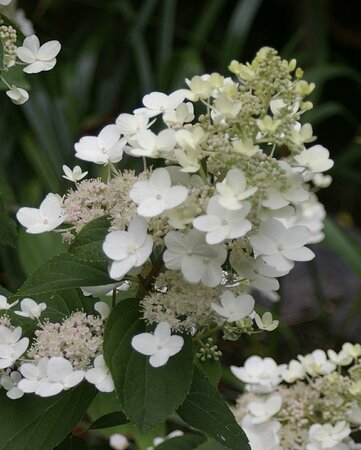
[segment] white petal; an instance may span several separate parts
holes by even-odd
[[[106,255],[111,259],[120,261],[128,257],[129,254],[128,247],[131,243],[128,232],[124,231],[113,231],[107,235],[103,244],[103,250]]]
[[[149,187],[154,194],[162,194],[166,192],[170,189],[171,185],[171,181],[170,176],[167,170],[163,168],[159,168],[155,170],[154,170],[150,177],[149,182]]]
[[[66,376],[63,383],[64,387],[65,390],[69,389],[81,383],[84,378],[85,372],[80,370],[77,370]]]
[[[303,248],[292,249],[288,249],[283,251],[282,254],[289,259],[293,260],[294,261],[307,261],[312,260],[315,256],[314,252],[313,252],[309,249],[306,247],[301,247]]]
[[[147,355],[147,356],[152,355],[157,352],[158,348],[157,349],[157,344],[153,334],[149,333],[141,333],[141,334],[134,336],[131,343],[132,347],[137,351],[142,354]]]
[[[109,274],[112,279],[119,280],[131,270],[134,266],[134,264],[136,260],[136,256],[133,254],[134,255],[129,255],[128,257],[121,261],[115,261],[111,263],[109,270]]]
[[[48,71],[52,69],[55,65],[56,63],[56,59],[52,59],[54,60],[46,61],[36,61],[27,66],[23,69],[23,71],[30,74],[34,73],[38,73],[44,71]]]
[[[60,393],[63,389],[63,385],[60,383],[53,383],[46,380],[41,380],[39,383],[35,392],[38,395],[42,397],[48,397],[56,395]]]
[[[165,321],[159,323],[156,327],[154,331],[154,336],[156,341],[158,345],[165,344],[163,343],[167,342],[171,335],[171,329],[169,323]]]
[[[90,383],[95,385],[98,383],[102,382],[107,376],[107,374],[103,369],[99,368],[91,368],[93,369],[89,369],[85,374],[85,379]]]
[[[29,228],[36,224],[41,223],[42,223],[42,219],[40,215],[39,209],[33,208],[24,207],[19,209],[16,215],[17,219],[24,227]]]
[[[185,279],[190,283],[199,283],[203,275],[206,266],[202,263],[201,258],[197,255],[187,255],[182,259],[181,266],[182,273]]]
[[[186,187],[180,186],[173,186],[164,196],[164,200],[166,204],[167,209],[170,209],[178,206],[182,203],[184,202],[187,197],[188,193],[188,189]]]
[[[164,365],[168,362],[170,356],[167,350],[165,348],[164,350],[160,350],[156,353],[150,357],[149,362],[152,367],[160,367]]]
[[[182,348],[184,344],[184,340],[182,336],[172,335],[168,340],[164,348],[168,352],[169,356],[172,356],[178,353]]]
[[[38,38],[37,36],[33,34],[33,35],[26,37],[22,45],[29,49],[32,53],[36,55],[40,47],[40,43]]]
[[[47,372],[49,380],[50,381],[55,383],[59,382],[63,382],[64,379],[73,372],[73,368],[71,363],[63,357],[51,357],[48,363],[47,368]]]
[[[116,125],[106,125],[101,131],[98,136],[98,144],[100,148],[109,149],[120,139],[120,132],[117,127]]]
[[[53,40],[42,45],[39,50],[37,54],[37,59],[41,61],[48,61],[53,59],[57,56],[61,49],[61,45],[59,41]]]

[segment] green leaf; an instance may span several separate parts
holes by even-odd
[[[361,245],[346,232],[330,218],[325,218],[325,227],[324,229],[326,237],[325,242],[328,246],[334,249],[344,260],[354,272],[357,276],[361,277]]]
[[[174,412],[184,399],[188,392],[191,384],[192,376],[193,359],[191,341],[189,337],[185,336],[185,343],[181,351],[177,355],[173,356],[165,366],[157,368],[151,367],[147,357],[134,351],[131,346],[131,340],[133,336],[145,330],[145,324],[139,320],[138,304],[135,299],[128,299],[120,302],[112,312],[106,326],[104,338],[104,357],[113,377],[119,401],[124,411],[132,423],[136,424],[143,433],[147,432],[158,423],[163,421]]]
[[[29,275],[35,271],[38,267],[47,262],[50,258],[66,252],[67,246],[62,241],[61,236],[57,233],[53,233],[49,232],[36,235],[27,233],[24,229],[19,232],[17,247],[19,258],[23,269],[26,274]]]
[[[204,437],[195,434],[191,435],[190,434],[179,437],[176,437],[168,440],[157,447],[157,450],[189,450],[197,448],[200,444],[204,442]]]
[[[17,230],[16,226],[15,221],[8,216],[4,206],[1,197],[0,200],[0,245],[9,245],[13,247],[15,246],[17,235]],[[0,48],[1,51],[1,45]]]
[[[53,450],[88,450],[89,448],[85,441],[71,435],[70,435],[58,446]]]
[[[92,423],[89,429],[95,430],[96,429],[100,429],[112,427],[128,423],[128,420],[124,413],[120,411],[116,411],[118,412],[113,412],[105,415],[101,417]]]
[[[213,386],[217,387],[222,374],[222,369],[221,364],[219,360],[209,359],[204,360],[206,361],[202,361],[198,360],[197,364],[198,366],[204,373],[210,382]]]
[[[231,450],[250,450],[247,437],[236,421],[232,413],[220,395],[211,385],[204,374],[197,368],[195,367],[193,380],[190,392],[178,411],[181,418],[189,425],[210,434],[216,440]]]
[[[208,441],[196,448],[196,450],[226,450],[226,447],[225,447],[216,441],[212,440],[210,441]]]
[[[57,396],[46,399],[30,395],[26,395],[20,399],[16,400],[11,400],[7,398],[3,390],[0,393],[0,407],[1,411],[0,432],[0,450],[53,450],[55,446],[62,442],[65,438],[79,422],[92,400],[95,394],[95,389],[87,383],[83,383],[78,387]]]

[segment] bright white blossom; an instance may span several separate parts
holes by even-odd
[[[329,151],[321,145],[316,145],[308,149],[304,150],[299,154],[295,156],[296,162],[302,166],[306,167],[310,172],[318,173],[326,171],[333,167],[334,163],[329,157]]]
[[[309,249],[303,246],[309,241],[310,233],[306,227],[298,226],[287,229],[283,224],[276,220],[269,220],[260,224],[259,233],[251,236],[250,241],[253,248],[255,257],[261,256],[266,263],[280,271],[288,271],[292,269],[294,265],[294,261],[308,261],[314,258],[314,253]]]
[[[127,438],[123,435],[119,433],[115,433],[110,436],[109,441],[109,445],[112,449],[117,450],[124,450],[128,448],[129,446],[129,442]]]
[[[163,256],[166,267],[172,270],[181,270],[185,280],[191,283],[198,283],[201,281],[205,286],[213,287],[220,284],[223,276],[222,266],[227,256],[227,251],[222,245],[208,245],[205,240],[203,233],[193,229],[189,233],[185,234],[178,232],[169,232],[164,239],[167,248]]]
[[[217,303],[211,303],[212,308],[217,314],[223,318],[228,322],[232,323],[242,319],[250,315],[254,309],[255,301],[252,296],[246,294],[240,295],[236,297],[231,291],[224,291],[220,299],[220,305]]]
[[[144,96],[143,101],[144,108],[138,108],[135,113],[145,112],[149,117],[153,117],[159,114],[174,110],[182,103],[185,98],[185,90],[182,89],[175,91],[169,95],[159,92],[153,92]]]
[[[0,386],[1,386],[7,391],[6,393],[7,397],[13,400],[20,398],[24,395],[24,393],[18,386],[18,384],[21,379],[21,374],[17,371],[12,371],[9,375],[7,374],[3,374],[0,378]]]
[[[163,121],[169,126],[175,127],[179,127],[186,123],[191,122],[194,118],[194,108],[192,103],[182,103],[175,109],[166,111],[163,115]]]
[[[9,303],[6,297],[2,295],[0,295],[0,310],[6,310],[10,309],[18,303],[18,300],[12,303]]]
[[[282,375],[284,380],[288,383],[293,383],[298,380],[304,379],[306,372],[304,367],[302,363],[296,360],[291,360],[285,369],[283,370]]]
[[[76,157],[80,159],[98,164],[107,165],[107,164],[119,162],[123,156],[123,151],[126,143],[126,139],[122,138],[119,130],[116,125],[108,125],[103,128],[97,137],[89,136],[82,137],[75,145]]]
[[[37,234],[53,230],[63,223],[65,219],[65,215],[63,210],[61,197],[58,195],[49,193],[40,205],[39,209],[35,208],[24,207],[19,209],[16,215],[18,221],[25,227],[27,232],[33,234]]]
[[[109,370],[105,363],[103,355],[98,355],[94,361],[94,367],[86,371],[85,378],[89,383],[94,384],[97,389],[102,392],[110,392],[114,391],[114,383]]]
[[[185,186],[172,186],[170,176],[167,170],[163,168],[160,168],[153,171],[148,181],[139,181],[135,183],[129,193],[130,197],[138,206],[137,211],[140,216],[147,217],[154,217],[160,214],[166,210],[174,208],[180,205],[187,198],[188,190]]]
[[[132,347],[138,352],[144,355],[150,356],[149,362],[152,367],[159,367],[165,365],[168,361],[170,357],[178,353],[182,348],[184,344],[184,340],[181,336],[175,335],[171,335],[171,329],[168,322],[161,322],[156,327],[153,333],[142,333],[133,337],[132,342]]]
[[[332,177],[329,175],[325,175],[321,173],[317,173],[312,177],[312,181],[316,187],[323,188],[327,188],[332,182]]]
[[[317,349],[311,353],[307,355],[303,356],[304,355],[298,355],[298,358],[304,367],[307,373],[311,376],[316,376],[321,374],[323,375],[328,374],[332,372],[336,369],[336,364],[328,359],[326,354],[323,350]]]
[[[342,443],[342,441],[350,435],[351,430],[348,424],[344,421],[340,421],[334,425],[327,423],[323,425],[321,424],[314,424],[310,427],[309,434],[310,444],[307,445],[307,450],[325,450],[323,449],[340,450],[347,449],[347,446],[335,447]]]
[[[6,95],[10,98],[13,103],[17,105],[21,105],[25,103],[29,98],[29,94],[28,93],[25,89],[15,86],[16,85],[11,85],[11,89],[10,89],[6,91]]]
[[[267,312],[263,313],[262,317],[260,316],[255,312],[253,316],[254,319],[259,329],[265,331],[271,331],[275,330],[278,326],[279,325],[279,321],[278,320],[274,320],[271,312]]]
[[[109,270],[111,278],[116,279],[120,279],[125,275],[133,268],[142,266],[150,255],[153,247],[153,240],[151,236],[147,234],[147,227],[143,218],[137,216],[132,219],[129,225],[127,231],[112,231],[107,235],[103,244],[103,251],[112,261]]]
[[[158,135],[149,130],[145,130],[141,131],[128,140],[128,144],[125,148],[126,152],[131,155],[137,157],[144,157],[155,158],[166,157],[174,149],[175,143],[175,137],[174,130],[170,129],[164,129]]]
[[[250,221],[246,219],[251,209],[251,204],[248,202],[244,202],[242,208],[237,210],[233,210],[227,209],[220,205],[218,196],[210,198],[206,211],[206,215],[200,216],[193,220],[193,224],[195,228],[206,233],[206,242],[211,245],[220,243],[227,239],[234,239],[245,235],[253,227]]]
[[[283,450],[279,445],[279,440],[278,433],[281,427],[280,423],[276,421],[272,421],[259,424],[252,423],[252,418],[250,415],[246,415],[242,421],[241,425],[249,441],[250,446],[252,450]]]
[[[348,354],[354,359],[356,360],[361,357],[361,344],[354,344],[348,342],[344,343],[341,350]]]
[[[249,138],[243,140],[241,139],[236,139],[232,141],[233,150],[236,154],[237,153],[250,157],[251,157],[260,151],[260,147],[257,145],[255,145],[253,140]]]
[[[96,302],[94,306],[95,311],[97,311],[104,320],[108,318],[110,314],[111,310],[108,304],[104,302],[100,301],[98,302]]]
[[[60,43],[56,40],[50,41],[40,46],[39,38],[35,35],[32,35],[25,38],[22,46],[17,48],[16,52],[19,59],[26,64],[23,71],[30,74],[50,70],[56,65],[56,57],[60,51],[61,47]]]
[[[29,345],[29,338],[21,338],[22,332],[21,326],[14,329],[10,329],[4,325],[0,324],[0,369],[5,369],[12,366],[16,360],[22,356],[27,349]]]
[[[22,377],[23,377],[19,383],[18,387],[25,393],[34,393],[38,394],[38,390],[40,382],[47,377],[47,369],[49,358],[43,356],[36,364],[32,363],[24,363],[20,366],[20,370]]]
[[[24,298],[20,303],[21,311],[15,311],[15,314],[32,319],[39,319],[43,311],[46,309],[47,305],[44,303],[37,303],[33,300],[29,298]]]
[[[263,423],[268,421],[275,415],[280,411],[282,404],[282,398],[280,395],[274,394],[262,401],[253,401],[248,404],[248,410],[252,417],[251,420],[253,424],[258,424]]]
[[[352,356],[343,350],[337,353],[334,350],[330,349],[327,352],[328,357],[332,362],[338,366],[347,366],[351,364],[353,360]]]
[[[219,203],[225,208],[232,210],[236,210],[241,209],[244,205],[243,199],[244,200],[252,195],[258,190],[255,186],[246,190],[246,179],[244,174],[242,170],[236,169],[231,169],[227,174],[224,180],[220,183],[216,183],[216,188],[219,195]]]
[[[253,392],[265,393],[272,392],[282,381],[282,373],[285,365],[278,366],[272,358],[267,357],[263,359],[258,356],[252,356],[246,360],[244,366],[242,367],[231,366],[232,373],[240,380],[247,384],[246,388]]]
[[[62,177],[72,182],[77,182],[83,179],[88,173],[86,170],[86,172],[82,172],[82,170],[80,166],[76,166],[72,169],[69,167],[65,165],[62,166],[64,174]]]
[[[130,138],[135,135],[136,135],[142,131],[147,130],[151,124],[149,121],[149,116],[145,113],[131,114],[123,113],[118,116],[116,120],[116,124],[121,134],[128,138]]]

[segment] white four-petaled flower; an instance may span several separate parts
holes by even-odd
[[[294,261],[308,261],[314,258],[314,254],[311,250],[303,246],[309,241],[310,233],[306,227],[300,226],[292,227],[288,229],[279,221],[273,219],[266,222],[262,222],[258,233],[250,237],[250,242],[253,248],[255,257],[261,256],[264,261],[269,265],[274,267],[280,271],[290,271],[294,266]]]
[[[201,281],[205,286],[214,287],[221,283],[223,274],[222,265],[225,261],[228,253],[223,245],[208,245],[205,240],[204,234],[197,230],[193,229],[187,234],[171,231],[166,235],[164,239],[167,249],[164,253],[163,257],[166,267],[172,270],[181,270],[185,280],[191,283],[198,283]]]
[[[174,208],[180,205],[187,198],[188,190],[185,186],[172,186],[170,176],[167,170],[163,168],[155,169],[147,181],[139,181],[134,184],[129,193],[130,198],[138,205],[137,211],[140,216],[147,217],[154,217],[160,214],[166,210]]]
[[[250,315],[254,308],[255,302],[252,296],[247,294],[242,294],[236,297],[231,291],[224,291],[220,299],[220,305],[217,303],[212,303],[211,306],[214,311],[228,322],[232,323],[240,320]]]
[[[135,113],[145,112],[149,117],[153,117],[159,114],[174,110],[182,103],[185,98],[185,89],[181,89],[175,91],[169,95],[161,92],[153,92],[144,96],[143,101],[144,108],[135,109]]]
[[[103,251],[112,261],[109,270],[111,278],[116,279],[120,279],[134,267],[140,267],[148,258],[152,252],[153,244],[153,240],[151,236],[147,234],[147,225],[143,218],[137,216],[132,219],[129,225],[127,231],[115,231],[111,232],[107,235],[103,244]]]
[[[21,311],[15,311],[15,314],[32,319],[39,319],[42,313],[46,308],[46,304],[44,303],[37,303],[33,300],[29,298],[24,298],[20,303]]]
[[[29,338],[21,338],[22,332],[21,326],[14,329],[10,329],[4,325],[0,324],[0,369],[5,369],[13,365],[16,360],[26,351],[29,345]]]
[[[60,43],[56,40],[50,41],[40,46],[39,38],[35,35],[32,35],[25,38],[22,46],[17,48],[16,52],[19,59],[23,62],[27,64],[24,68],[23,71],[27,73],[37,73],[50,70],[56,65],[56,57],[60,51],[61,47]]]
[[[138,352],[145,355],[150,356],[149,362],[152,367],[159,367],[165,365],[168,361],[170,357],[178,353],[182,348],[184,344],[184,340],[181,336],[175,335],[171,335],[171,329],[168,322],[161,322],[156,327],[153,333],[142,333],[133,337],[132,342],[132,347]]]
[[[253,424],[258,424],[263,423],[268,421],[281,410],[282,402],[282,397],[276,394],[272,395],[264,400],[256,401],[251,401],[247,406],[252,418],[251,420]]]
[[[210,198],[206,211],[207,214],[196,218],[192,221],[195,228],[206,233],[206,240],[208,244],[217,244],[222,242],[227,239],[234,239],[245,235],[252,227],[251,222],[245,218],[251,210],[251,204],[248,202],[244,202],[243,207],[237,210],[233,210],[227,209],[220,205],[218,196]]]
[[[87,171],[83,173],[81,167],[77,165],[72,169],[69,167],[65,165],[62,166],[64,174],[62,177],[72,182],[77,182],[83,179],[88,173]]]
[[[329,151],[321,145],[314,145],[308,149],[304,150],[298,155],[295,156],[296,162],[302,166],[306,167],[310,171],[316,173],[320,173],[328,170],[333,167],[334,163],[329,157]]]
[[[62,200],[60,196],[55,194],[49,193],[40,205],[39,209],[35,208],[24,207],[19,209],[16,215],[18,221],[25,227],[28,233],[35,234],[46,232],[54,229],[64,222],[65,216],[62,206]]]
[[[242,170],[235,168],[230,170],[229,170],[225,178],[221,183],[217,183],[216,186],[217,191],[220,195],[219,199],[219,203],[225,208],[232,210],[237,210],[243,207],[244,203],[243,200],[244,200],[252,195],[257,191],[257,187],[246,189],[246,178]]]
[[[118,162],[123,158],[123,150],[126,143],[126,138],[121,138],[121,134],[116,125],[107,125],[102,129],[97,137],[93,136],[84,136],[74,146],[76,152],[75,156],[80,159],[87,161],[105,165]]]

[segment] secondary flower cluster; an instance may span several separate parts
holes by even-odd
[[[0,45],[2,48],[0,66],[0,82],[8,88],[6,94],[14,104],[20,105],[26,102],[29,98],[28,92],[22,87],[14,85],[12,81],[16,77],[13,73],[17,66],[22,66],[24,74],[32,74],[51,70],[56,65],[56,57],[60,51],[61,47],[60,43],[54,40],[45,43],[41,46],[38,38],[34,33],[31,22],[26,19],[22,10],[19,10],[14,13],[13,21],[6,18],[0,18]],[[12,0],[0,0],[0,7],[9,5]]]
[[[291,361],[287,364],[278,365],[272,358],[261,358],[255,355],[247,359],[243,367],[231,367],[233,374],[245,383],[245,393],[238,399],[234,414],[248,436],[252,450],[355,450],[361,448],[361,444],[356,444],[352,436],[361,429],[361,344],[344,343],[339,354],[332,350],[324,351],[318,349],[305,356],[299,355],[297,359]]]
[[[38,304],[34,300],[27,298],[20,301],[20,311],[13,311],[16,315],[37,321],[37,327],[32,341],[27,337],[23,337],[22,327],[14,327],[6,315],[0,316],[0,384],[7,392],[7,396],[12,399],[17,399],[28,393],[33,393],[42,397],[49,397],[80,384],[84,379],[95,386],[99,391],[110,392],[114,390],[114,385],[108,369],[105,364],[102,354],[104,323],[109,312],[109,308],[105,303],[99,302],[95,304],[95,308],[101,315],[92,315],[79,311],[73,313],[64,319],[62,323],[52,323],[46,320],[42,322],[40,318],[46,307],[45,303]],[[0,296],[0,310],[10,311],[16,306],[18,302],[10,304],[4,296]]]
[[[217,73],[196,76],[186,82],[188,87],[169,94],[154,91],[143,98],[143,106],[130,114],[120,114],[115,123],[105,126],[97,136],[84,136],[75,145],[75,156],[81,160],[108,166],[108,180],[87,179],[79,166],[72,169],[64,166],[65,178],[76,184],[63,198],[55,194],[49,194],[38,208],[21,208],[16,216],[29,233],[47,232],[65,224],[62,230],[65,239],[70,240],[90,221],[100,216],[110,216],[111,226],[102,248],[109,261],[109,274],[112,279],[138,286],[144,318],[148,323],[166,323],[172,328],[201,336],[204,331],[209,334],[209,327],[223,329],[225,338],[236,339],[243,332],[252,333],[256,327],[272,331],[277,324],[267,313],[262,320],[254,311],[254,300],[250,291],[258,291],[270,299],[277,299],[278,278],[290,273],[296,261],[309,261],[315,254],[305,245],[321,241],[325,210],[316,198],[315,189],[329,185],[330,177],[322,174],[334,165],[327,150],[320,145],[307,146],[316,139],[309,123],[301,125],[302,114],[313,106],[305,98],[315,86],[304,81],[295,60],[285,62],[272,48],[262,48],[251,63],[244,65],[232,60],[229,67],[234,77],[224,77]],[[125,167],[131,159],[136,170],[120,170],[116,165],[121,162]]]

